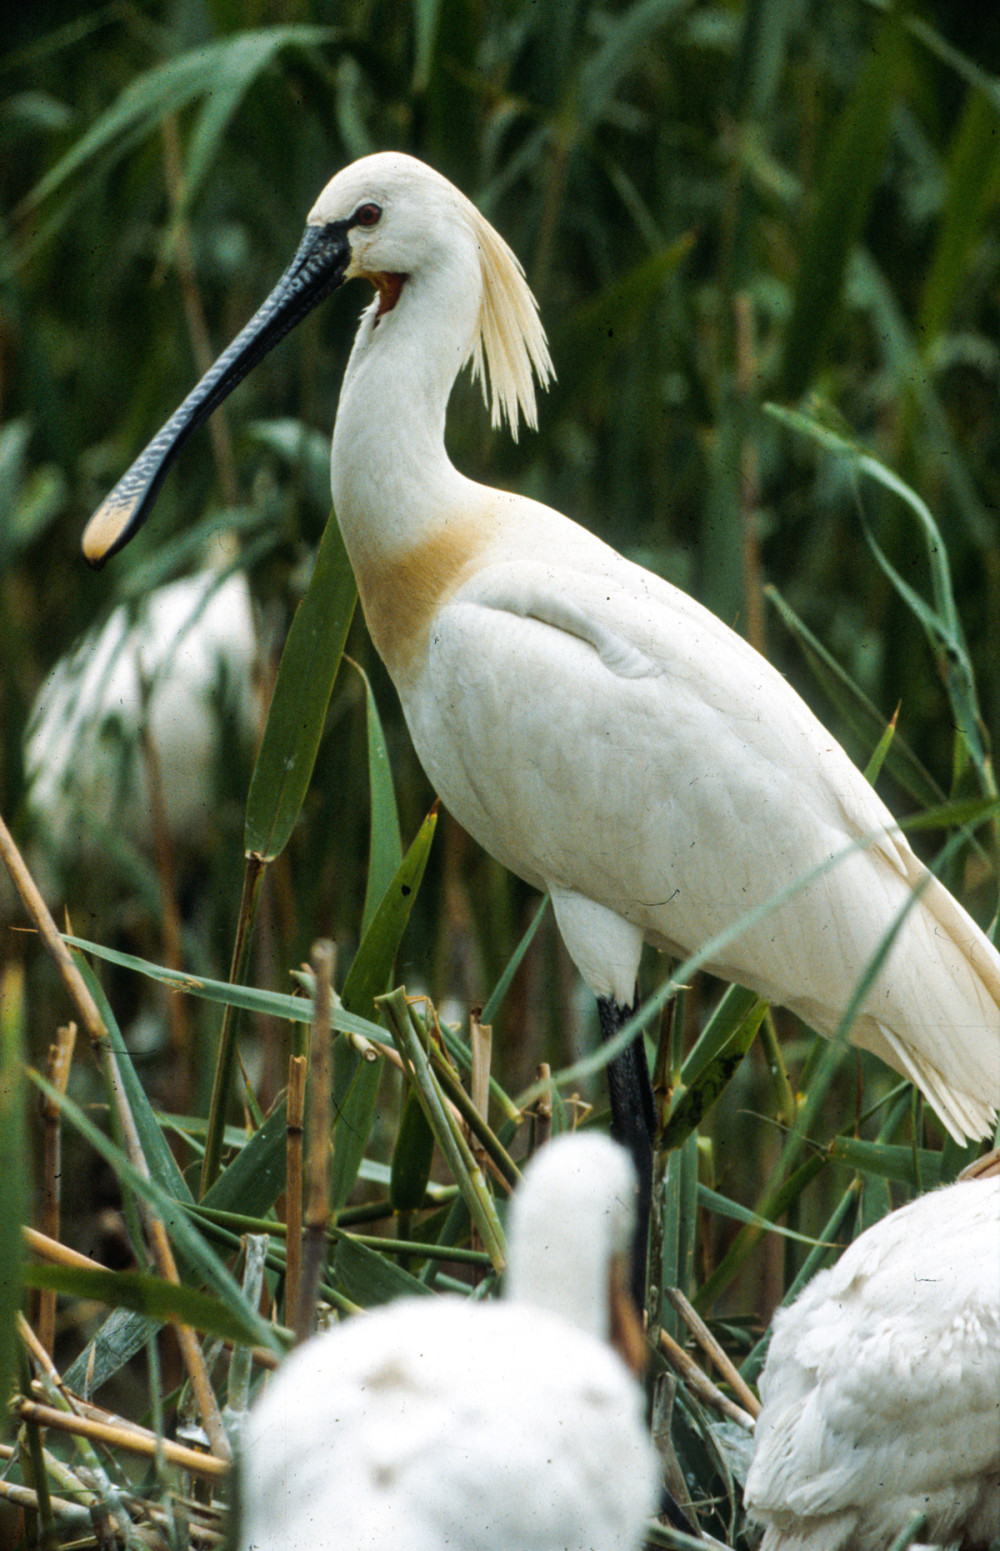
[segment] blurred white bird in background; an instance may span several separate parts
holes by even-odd
[[[245,574],[209,569],[158,588],[133,606],[119,604],[101,629],[85,637],[71,655],[60,660],[46,680],[29,719],[24,751],[28,806],[36,839],[53,862],[94,854],[106,829],[122,832],[134,843],[150,849],[153,829],[148,763],[140,743],[143,724],[147,727],[161,778],[165,824],[173,841],[192,845],[212,827],[216,812],[216,783],[226,719],[247,740],[257,728],[255,692],[257,647],[252,604]]]
[[[597,1133],[557,1138],[528,1165],[512,1205],[507,1296],[500,1302],[443,1296],[404,1300],[350,1320],[305,1343],[285,1362],[246,1420],[239,1463],[238,1551],[302,1551],[330,1547],[353,1551],[624,1551],[638,1547],[658,1496],[659,1465],[643,1423],[641,1387],[608,1341],[635,1317],[622,1288],[635,1211],[635,1176],[625,1151]]]
[[[778,1312],[760,1387],[763,1409],[756,1423],[754,1459],[746,1483],[745,1502],[752,1517],[766,1526],[761,1551],[884,1551],[920,1512],[928,1517],[916,1540],[922,1543],[986,1548],[1000,1536],[1000,1173],[935,1190],[885,1217],[855,1240],[833,1268],[816,1276],[792,1305]]]
[[[866,780],[776,670],[705,608],[556,512],[525,497],[475,484],[453,468],[443,443],[447,400],[463,362],[492,383],[492,421],[537,423],[533,375],[546,384],[552,369],[536,306],[516,257],[470,202],[438,173],[404,154],[366,156],[337,174],[315,202],[299,252],[267,301],[106,499],[86,529],[84,553],[99,565],[138,529],[178,448],[251,367],[317,303],[349,277],[366,277],[378,293],[362,318],[341,391],[332,448],[332,494],[372,637],[396,684],[416,750],[436,790],[460,823],[502,863],[551,897],[565,945],[599,1000],[603,1032],[612,1034],[630,1014],[644,941],[683,958],[830,858],[847,855],[715,955],[707,968],[797,1012],[816,1029],[831,1035],[879,946],[909,908],[852,1024],[851,1037],[918,1085],[956,1139],[986,1134],[1000,1100],[1000,955],[962,907],[925,869]],[[633,1149],[648,1200],[654,1115],[644,1047],[639,1040],[608,1068],[614,1133]]]

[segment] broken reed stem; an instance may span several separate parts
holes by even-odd
[[[102,1506],[97,1492],[79,1483],[60,1461],[44,1450],[44,1460],[50,1474],[61,1481],[61,1490],[74,1492],[74,1497],[50,1496],[52,1511],[64,1529],[90,1530],[92,1534],[76,1543],[89,1544],[94,1540],[91,1507]],[[127,1504],[138,1510],[141,1523],[149,1522],[169,1532],[174,1522],[173,1515],[156,1503],[128,1493]],[[31,1488],[0,1479],[0,1499],[37,1512],[38,1494]],[[185,1524],[185,1531],[193,1542],[212,1547],[224,1545],[226,1538],[221,1531],[191,1516]],[[173,1498],[194,1513],[219,1521],[219,1510],[210,1505],[192,1502],[190,1498]],[[8,1461],[15,1457],[17,1451],[9,1445],[0,1444],[0,1461]],[[120,1540],[125,1538],[120,1517],[116,1523],[112,1515],[112,1528],[117,1529]],[[135,1543],[146,1544],[144,1536]],[[164,1544],[172,1543],[169,1536]]]
[[[64,1387],[60,1376],[49,1353],[21,1311],[17,1313],[17,1326],[18,1332],[30,1355],[44,1374],[51,1388],[50,1393],[57,1390],[66,1397],[67,1404],[71,1404],[69,1393]]]
[[[659,1337],[660,1346],[669,1363],[700,1399],[749,1431],[753,1431],[755,1418],[721,1392],[694,1360],[666,1331],[661,1329]]]
[[[89,1257],[64,1245],[51,1237],[27,1226],[23,1226],[22,1233],[25,1247],[41,1259],[54,1264],[83,1269],[106,1272],[107,1268]]]
[[[473,1105],[484,1122],[488,1122],[488,1113],[492,1040],[492,1026],[481,1024],[477,1013],[473,1013],[470,1024],[471,1040],[471,1096]],[[485,1156],[485,1150],[471,1137],[473,1150]]]
[[[958,1174],[957,1179],[962,1180],[990,1177],[1000,1172],[1000,1148],[994,1148],[967,1166]]]
[[[452,1084],[456,1104],[481,1127],[482,1123],[457,1079],[442,1065],[438,1074],[433,1071],[424,1042],[424,1030],[402,987],[385,996],[376,998],[376,1005],[386,1014],[394,1040],[410,1068],[412,1084],[430,1124],[495,1270],[502,1273],[506,1262],[506,1244],[493,1199],[466,1139],[464,1127],[455,1121],[442,1089]],[[516,1166],[509,1164],[516,1175]]]
[[[43,1182],[42,1227],[44,1234],[54,1240],[59,1237],[61,1213],[61,1113],[59,1105],[44,1095],[41,1101],[43,1125]],[[56,1040],[49,1048],[46,1063],[47,1081],[62,1094],[66,1092],[77,1030],[76,1024],[71,1022],[57,1030]],[[36,1321],[41,1342],[47,1353],[53,1352],[57,1294],[50,1290],[41,1290],[38,1295]]]
[[[19,1331],[42,1376],[24,1387],[25,1397],[39,1396],[42,1404],[54,1406],[60,1414],[91,1416],[114,1425],[124,1425],[121,1419],[83,1400],[68,1389],[52,1362],[23,1318],[19,1316]],[[91,1505],[94,1513],[100,1508],[106,1519],[113,1508],[122,1538],[129,1544],[134,1527],[120,1492],[110,1479],[91,1440],[77,1435],[77,1447],[100,1497],[94,1496]],[[24,1430],[39,1435],[39,1468],[46,1473],[45,1492],[50,1478],[60,1490],[87,1495],[78,1475],[63,1461],[41,1447],[38,1423],[32,1421]]]
[[[485,1154],[485,1160],[492,1175],[509,1191],[520,1181],[520,1171],[495,1135],[486,1124],[459,1080],[448,1058],[431,1044],[428,1056],[431,1068],[438,1083],[445,1108],[464,1137],[467,1133],[478,1139]]]
[[[160,1450],[165,1460],[199,1476],[218,1479],[228,1472],[230,1464],[229,1458],[204,1453],[126,1424],[116,1425],[64,1412],[21,1396],[13,1404],[14,1413],[22,1421],[95,1441],[149,1458],[155,1458]]]
[[[738,1399],[755,1420],[761,1409],[760,1402],[700,1316],[680,1289],[675,1287],[668,1287],[664,1289],[667,1298],[686,1324],[705,1353],[715,1364],[722,1377],[729,1383]]]
[[[478,1008],[470,1017],[470,1048],[471,1054],[470,1095],[473,1108],[485,1124],[488,1120],[489,1086],[492,1041],[492,1026],[480,1023]],[[473,1156],[479,1168],[485,1171],[487,1167],[487,1155],[484,1147],[470,1127],[468,1136]],[[473,1223],[471,1228],[470,1247],[475,1250],[482,1248],[477,1226]]]
[[[552,1126],[552,1107],[551,1088],[541,1094],[534,1108],[533,1127],[532,1152],[536,1151],[550,1141]],[[541,1062],[536,1069],[536,1084],[549,1083],[552,1074],[549,1062]]]
[[[50,1496],[50,1506],[56,1515],[83,1529],[89,1529],[91,1525],[91,1515],[87,1505],[56,1496]],[[31,1488],[0,1480],[0,1498],[17,1506],[29,1509],[34,1512],[38,1512],[39,1502],[37,1493]]]
[[[0,817],[0,857],[5,863],[23,903],[36,926],[79,1013],[97,1059],[102,1068],[121,1131],[124,1147],[131,1165],[147,1180],[149,1171],[103,1018],[31,875],[2,817]],[[198,1341],[191,1327],[177,1325],[177,1337],[206,1432],[214,1451],[228,1459],[229,1448]],[[176,1264],[164,1225],[148,1201],[139,1200],[153,1258],[161,1276],[175,1284],[180,1284]]]
[[[89,1503],[99,1504],[96,1494],[88,1494],[87,1501],[75,1502],[55,1495],[50,1498],[52,1510],[60,1522],[67,1528],[90,1533],[76,1542],[82,1544],[96,1543],[93,1520]],[[0,1480],[0,1499],[27,1510],[37,1512],[38,1496],[31,1488]],[[187,1520],[185,1530],[191,1541],[209,1547],[223,1547],[227,1539],[221,1531],[214,1530],[194,1520]],[[142,1507],[150,1522],[166,1531],[171,1530],[173,1519],[166,1511],[141,1499],[135,1499]],[[115,1541],[111,1538],[105,1544],[114,1545]]]
[[[305,1085],[307,1062],[305,1056],[290,1057],[287,1101],[286,1156],[286,1242],[285,1321],[295,1329],[301,1302],[302,1217],[303,1201],[303,1128]]]
[[[329,1156],[331,1073],[331,1034],[330,1013],[335,956],[333,943],[322,940],[314,944],[312,955],[314,978],[314,1000],[309,1059],[309,1122],[305,1169],[304,1237],[303,1241],[300,1298],[294,1325],[297,1342],[305,1339],[312,1329],[316,1296],[326,1252],[326,1232],[329,1213]]]

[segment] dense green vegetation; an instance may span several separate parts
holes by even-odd
[[[30,707],[54,662],[119,602],[220,557],[246,571],[259,609],[263,683],[269,687],[328,516],[327,443],[360,298],[349,290],[323,306],[257,370],[184,455],[138,541],[97,576],[82,565],[78,538],[92,509],[278,278],[321,186],[347,160],[389,146],[423,156],[475,200],[520,255],[542,310],[558,375],[535,434],[491,434],[477,391],[463,378],[450,405],[449,450],[465,473],[545,500],[700,598],[777,662],[903,816],[946,809],[913,839],[984,926],[995,921],[1000,874],[990,741],[1000,727],[1000,225],[1000,13],[970,22],[946,4],[889,8],[872,0],[632,0],[417,0],[125,3],[45,4],[7,18],[0,118],[0,809],[77,936],[108,951],[225,981],[240,917],[245,815],[254,755],[227,730],[206,841],[143,848],[116,826],[52,862],[26,793],[21,744]],[[545,914],[509,987],[501,981],[539,903],[432,806],[388,679],[356,616],[334,685],[312,779],[263,878],[252,941],[239,975],[252,990],[220,1039],[220,1001],[158,991],[150,973],[88,960],[152,1183],[127,1166],[107,1068],[78,1047],[65,1122],[64,1239],[91,1254],[112,1208],[111,1267],[138,1266],[146,1281],[96,1284],[63,1270],[59,1371],[102,1324],[92,1302],[179,1316],[216,1335],[274,1341],[236,1284],[238,1236],[272,1215],[284,1183],[285,1108],[288,1056],[306,1050],[309,1010],[290,977],[321,937],[337,942],[332,1196],[340,1230],[374,1225],[410,1241],[467,1248],[472,1214],[479,1277],[499,1254],[497,1213],[473,1160],[487,1151],[495,1190],[528,1143],[518,1104],[542,1060],[557,1073],[596,1047],[596,1020]],[[684,1289],[752,1380],[771,1309],[824,1255],[812,1238],[842,1242],[916,1190],[953,1177],[974,1152],[949,1144],[924,1104],[875,1061],[821,1040],[778,1008],[761,1023],[746,1000],[698,977],[650,1033],[674,1107],[693,1088],[663,1158],[662,1283]],[[36,1068],[71,1009],[55,971],[0,877],[0,1258],[9,1266],[21,1211],[40,1224],[44,1139],[33,1087],[16,1082],[22,1049]],[[738,1462],[692,1396],[675,1401],[673,1440],[706,1531],[743,1545]],[[383,1251],[338,1230],[321,1274],[323,1296],[341,1307],[448,1280],[439,1258]],[[119,1314],[139,1353],[127,1377],[99,1343],[96,1368],[118,1386],[96,1396],[160,1425],[159,1399],[182,1375],[173,1345],[157,1349],[142,1318]],[[464,1070],[471,1008],[485,1004],[494,1030],[494,1099],[474,1155],[439,1099],[457,1092],[441,1049]],[[186,1292],[156,1296],[138,1202],[149,1199],[168,1224]],[[399,1078],[349,1045],[346,1029],[395,1044],[420,1075],[424,1112]],[[554,1124],[603,1101],[599,1070],[561,1083]],[[285,689],[282,741],[319,716],[298,684]],[[248,834],[272,833],[273,778],[258,772]],[[272,1238],[268,1286],[284,1325],[284,1240]],[[352,601],[338,554],[327,557],[343,635]],[[37,1430],[22,1431],[18,1480],[37,1479]],[[390,983],[430,1000],[375,1008]],[[18,1295],[11,1276],[0,1289],[4,1333]],[[646,989],[664,984],[671,967],[650,956]],[[441,1145],[428,1198],[428,1122]],[[679,1333],[674,1311],[655,1306],[649,1319]],[[335,620],[325,673],[339,661]],[[787,1230],[762,1233],[750,1211]]]

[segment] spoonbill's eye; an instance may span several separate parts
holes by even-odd
[[[354,216],[353,223],[366,227],[372,227],[377,223],[382,213],[381,207],[374,203],[366,203],[359,207]]]

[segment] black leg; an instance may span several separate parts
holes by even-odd
[[[635,1165],[639,1184],[637,1220],[631,1267],[631,1291],[638,1309],[645,1307],[647,1245],[652,1198],[653,1148],[656,1126],[653,1092],[642,1034],[608,1064],[607,1075],[612,1115],[611,1136],[629,1151]],[[622,1006],[612,999],[598,998],[602,1037],[607,1040],[613,1037],[633,1014],[638,1004],[637,995],[633,1007]]]

